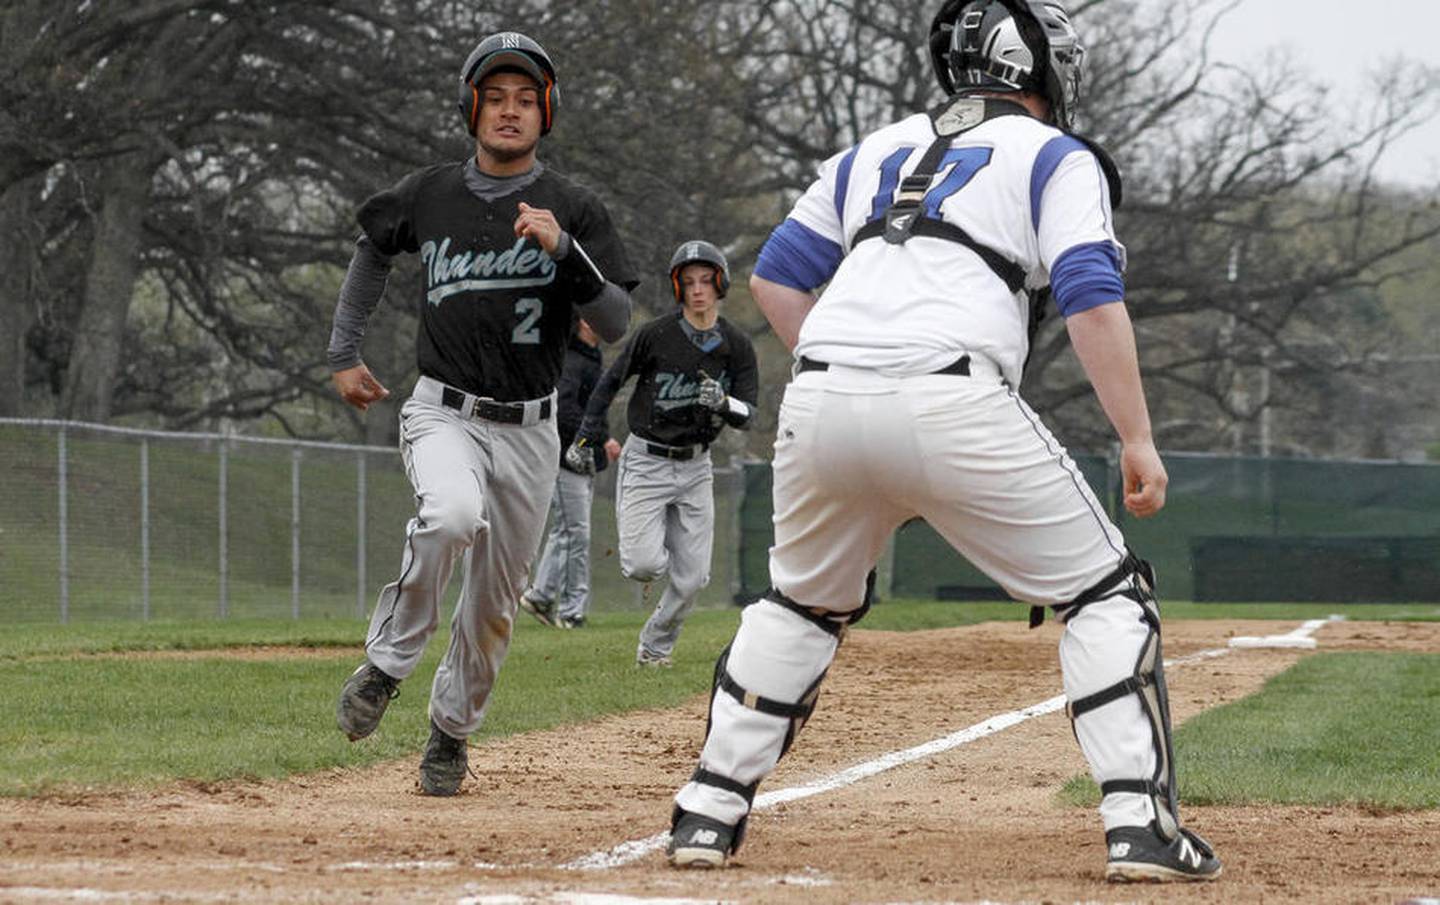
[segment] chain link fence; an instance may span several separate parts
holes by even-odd
[[[53,420],[0,419],[0,622],[262,618],[356,618],[366,616],[380,590],[398,571],[406,521],[415,514],[412,491],[395,448],[207,434],[149,431]],[[592,581],[595,611],[649,608],[664,585],[649,589],[619,576],[613,500],[614,467],[598,476],[592,520]],[[728,604],[738,591],[738,512],[743,484],[739,470],[718,468],[715,476],[717,540],[710,583],[699,605]]]

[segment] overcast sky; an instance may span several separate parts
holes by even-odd
[[[1318,80],[1330,84],[1347,107],[1364,101],[1358,89],[1360,75],[1400,55],[1440,71],[1440,0],[1242,0],[1218,27],[1212,46],[1217,59],[1236,63],[1274,47],[1289,47],[1296,65]],[[1384,178],[1419,187],[1440,185],[1440,117],[1393,145],[1379,171]]]

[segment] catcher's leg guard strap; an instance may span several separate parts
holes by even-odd
[[[743,784],[724,776],[707,770],[702,767],[697,767],[691,777],[690,782],[716,787],[739,795],[745,799],[747,805],[751,805],[758,789],[759,781]]]
[[[830,634],[842,639],[849,627],[859,622],[868,612],[874,600],[874,591],[877,579],[877,570],[871,569],[866,578],[866,585],[861,607],[851,612],[837,612],[821,608],[806,607],[790,598],[774,586],[766,590],[761,599],[767,599],[784,607],[815,624]]]
[[[1140,602],[1146,594],[1153,600],[1155,592],[1155,576],[1153,568],[1147,561],[1141,560],[1127,548],[1124,558],[1113,570],[1070,602],[1053,606],[1057,617],[1062,623],[1066,622],[1085,606],[1117,592]],[[1045,617],[1045,606],[1032,606],[1029,615],[1029,627],[1033,629],[1041,625]],[[1137,577],[1135,581],[1128,581],[1132,575]]]

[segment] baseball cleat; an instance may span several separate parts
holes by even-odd
[[[672,832],[667,851],[670,863],[677,868],[705,869],[723,867],[731,850],[734,836],[734,827],[700,814],[686,812],[681,815]]]
[[[392,678],[367,660],[344,682],[337,706],[337,724],[350,741],[355,741],[370,735],[377,727],[390,701],[399,695],[399,680]]]
[[[522,594],[518,605],[544,625],[557,628],[557,619],[554,612],[554,603],[532,597],[527,594]]]
[[[557,627],[564,629],[575,629],[584,627],[587,619],[583,616],[560,616],[556,623]]]
[[[419,769],[421,791],[426,795],[442,797],[448,797],[457,794],[468,768],[467,742],[463,739],[456,739],[440,729],[431,719],[431,735],[426,747]]]
[[[637,653],[636,664],[637,666],[649,668],[669,668],[673,667],[673,660],[669,655],[653,654],[642,648]]]
[[[1223,868],[1208,843],[1193,833],[1182,828],[1176,838],[1167,843],[1152,824],[1142,827],[1118,827],[1106,832],[1108,855],[1106,878],[1108,882],[1187,882],[1216,880],[1221,874]]]

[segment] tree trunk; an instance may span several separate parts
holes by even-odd
[[[111,161],[100,186],[101,198],[80,313],[70,352],[61,407],[64,418],[105,422],[111,414],[112,391],[119,368],[126,323],[139,267],[141,229],[158,160],[152,153],[135,153]]]
[[[34,318],[34,306],[31,294],[34,238],[31,214],[34,187],[33,180],[25,180],[0,191],[0,417],[18,417],[26,414],[25,394],[26,338]]]

